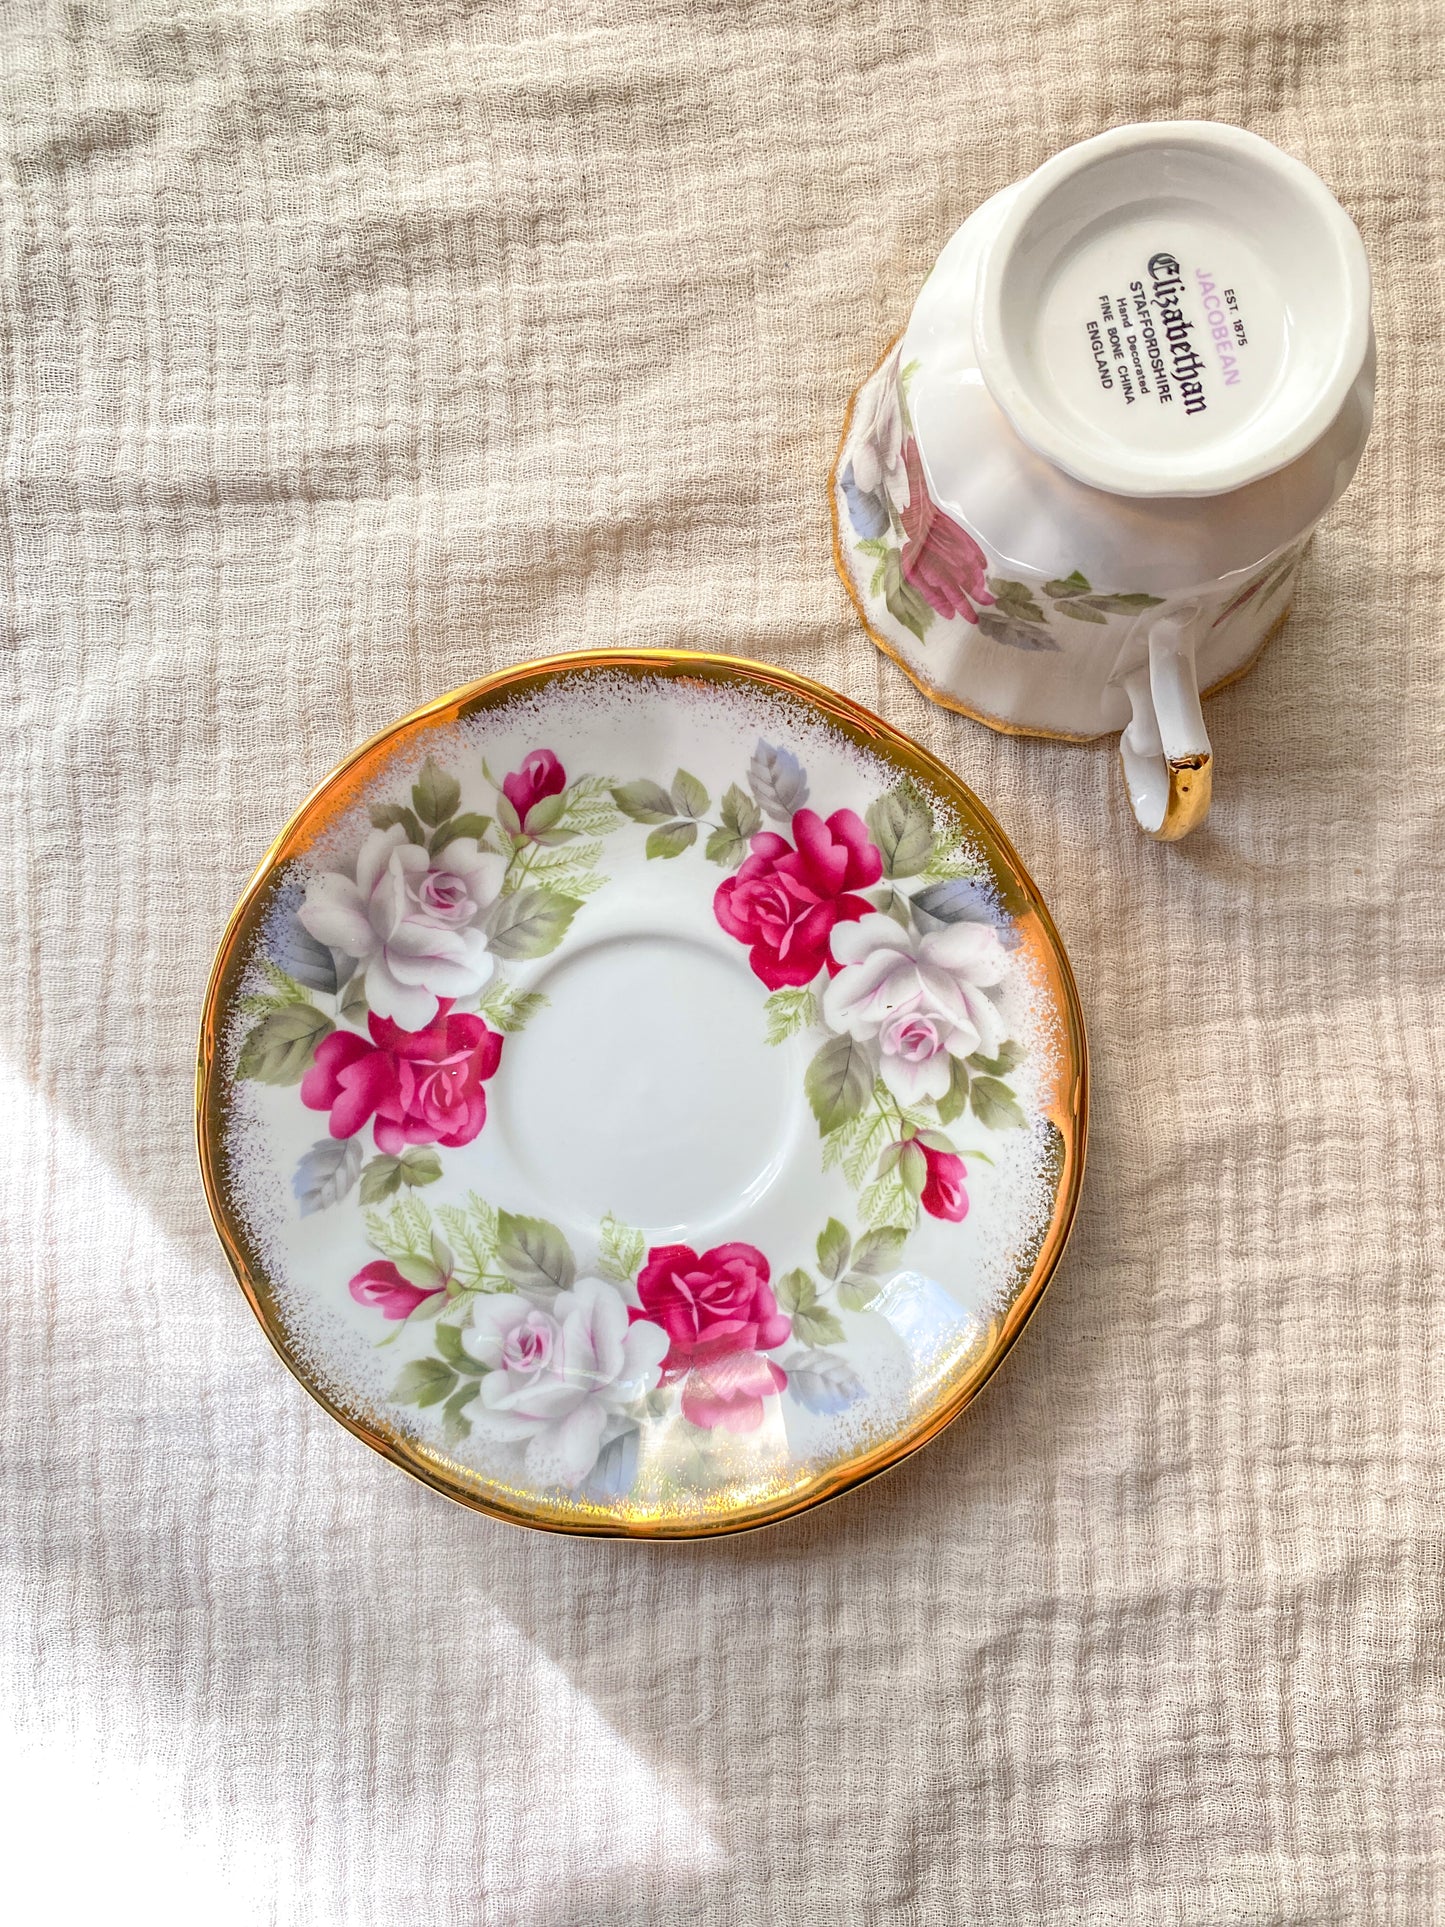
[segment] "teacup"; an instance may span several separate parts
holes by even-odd
[[[979,208],[949,241],[918,298],[905,333],[853,399],[832,480],[836,562],[870,636],[933,698],[1002,730],[1084,741],[1118,729],[1128,793],[1141,826],[1161,839],[1183,836],[1208,812],[1213,768],[1199,697],[1243,674],[1284,615],[1311,530],[1352,478],[1370,429],[1374,364],[1367,260],[1356,227],[1312,171],[1253,133],[1207,121],[1121,127],[1065,151]]]

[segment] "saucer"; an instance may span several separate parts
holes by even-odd
[[[356,751],[300,808],[253,877],[223,937],[206,996],[198,1067],[197,1136],[208,1203],[231,1266],[274,1347],[314,1398],[373,1448],[452,1499],[517,1523],[586,1534],[692,1538],[776,1522],[878,1474],[932,1437],[978,1393],[1032,1312],[1065,1245],[1081,1183],[1086,1117],[1086,1048],[1073,976],[1047,911],[1001,831],[971,792],[930,754],[841,695],[767,666],[685,652],[619,651],[557,657],[508,670],[429,704]]]

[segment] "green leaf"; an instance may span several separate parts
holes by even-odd
[[[708,859],[728,869],[737,868],[750,852],[748,839],[736,835],[726,827],[718,827],[709,834],[705,847],[705,854]]]
[[[435,1320],[446,1307],[448,1300],[445,1291],[438,1286],[432,1290],[430,1295],[417,1304],[404,1320],[404,1326],[417,1325]]]
[[[769,995],[764,1006],[767,1018],[767,1043],[777,1046],[799,1032],[816,1024],[819,1018],[819,1005],[815,993],[809,988],[785,988]]]
[[[391,803],[371,807],[369,813],[373,826],[379,829],[385,829],[399,824],[405,831],[410,842],[420,845],[426,844],[426,835],[413,811],[402,805]]]
[[[425,1408],[445,1399],[457,1384],[457,1374],[442,1360],[432,1356],[409,1362],[404,1368],[392,1393],[393,1399],[400,1403]]]
[[[1141,593],[1094,595],[1087,598],[1088,605],[1095,610],[1108,613],[1131,614],[1160,605],[1164,598]]]
[[[843,1342],[845,1333],[841,1323],[832,1311],[821,1305],[814,1305],[793,1313],[793,1334],[805,1344],[817,1346]]]
[[[794,1315],[814,1305],[817,1300],[817,1287],[806,1271],[800,1268],[793,1268],[777,1280],[774,1289],[774,1295],[779,1306],[783,1311]]]
[[[1090,592],[1091,586],[1087,578],[1076,569],[1066,578],[1049,581],[1043,585],[1043,593],[1050,598],[1066,598]]]
[[[909,900],[890,887],[884,887],[868,894],[868,901],[881,913],[888,916],[904,929],[909,929],[911,920]]]
[[[408,1252],[394,1256],[393,1261],[405,1280],[420,1290],[440,1292],[446,1281],[446,1276],[429,1256],[423,1256]]]
[[[633,782],[613,787],[610,793],[617,806],[626,816],[639,823],[652,824],[668,822],[677,814],[670,796],[659,784],[648,779],[640,779]]]
[[[398,1260],[405,1255],[429,1258],[431,1234],[431,1215],[425,1204],[414,1198],[406,1198],[386,1214],[370,1209],[364,1217],[366,1235],[375,1248],[386,1256]]]
[[[933,621],[934,612],[922,595],[902,576],[899,550],[890,549],[882,562],[884,601],[891,615],[921,642],[925,640],[926,631]]]
[[[555,830],[566,810],[568,799],[563,791],[539,800],[530,807],[525,820],[524,829],[527,836],[536,837]],[[563,834],[569,837],[574,833],[569,831]]]
[[[495,804],[497,824],[513,839],[521,836],[521,820],[515,807],[507,796],[499,790]]]
[[[651,832],[646,840],[645,851],[647,859],[662,858],[672,858],[681,854],[695,842],[697,835],[697,825],[695,821],[670,823]]]
[[[496,956],[507,961],[536,958],[554,951],[565,935],[580,904],[579,900],[542,888],[524,888],[500,899],[488,919],[487,928],[489,947]]]
[[[550,1001],[543,992],[520,992],[500,977],[494,977],[479,1003],[479,1013],[497,1030],[506,1036],[521,1030]]]
[[[867,1232],[859,1240],[852,1256],[851,1273],[874,1276],[895,1267],[908,1233],[895,1227],[885,1227]]]
[[[497,1263],[504,1274],[519,1290],[550,1292],[569,1289],[576,1276],[575,1260],[562,1232],[546,1221],[498,1211]]]
[[[614,1283],[630,1285],[640,1269],[646,1246],[646,1239],[641,1231],[625,1225],[609,1213],[603,1217],[600,1227],[599,1257],[597,1267],[598,1275]]]
[[[905,1138],[888,1143],[880,1154],[876,1169],[877,1177],[882,1178],[897,1169],[907,1143]]]
[[[495,1286],[497,1280],[493,1272],[496,1238],[496,1214],[493,1208],[471,1192],[466,1209],[444,1204],[438,1207],[437,1214],[449,1235],[454,1251],[454,1277],[464,1288],[473,1289]]]
[[[410,1146],[401,1155],[399,1162],[399,1174],[401,1181],[409,1187],[418,1187],[437,1181],[442,1175],[442,1163],[437,1152],[430,1147]]]
[[[465,1415],[464,1408],[475,1399],[480,1388],[477,1382],[464,1384],[448,1398],[443,1408],[443,1436],[446,1443],[455,1444],[471,1435],[471,1424]]]
[[[722,825],[739,837],[747,839],[761,829],[763,822],[762,812],[752,796],[735,783],[729,786],[721,801],[720,814]]]
[[[920,1198],[928,1180],[928,1163],[923,1151],[916,1142],[908,1142],[902,1146],[897,1166],[899,1181],[910,1196],[916,1200]]]
[[[297,1085],[313,1061],[316,1047],[335,1027],[331,1019],[308,1003],[304,1005],[289,1004],[264,1016],[249,1032],[239,1052],[235,1075],[239,1079],[275,1085]]]
[[[438,1353],[463,1376],[481,1377],[487,1369],[465,1350],[461,1330],[456,1324],[439,1322],[436,1328],[435,1339]]]
[[[948,1091],[936,1102],[940,1121],[946,1126],[967,1111],[970,1081],[968,1070],[957,1058],[950,1058],[951,1077]]]
[[[429,853],[437,856],[449,843],[462,838],[470,838],[479,841],[484,837],[491,822],[491,818],[476,812],[468,812],[454,817],[435,830],[428,844]]]
[[[1102,625],[1106,623],[1107,618],[1092,607],[1081,602],[1062,602],[1055,605],[1057,612],[1061,615],[1077,621]]]
[[[364,1205],[375,1204],[396,1192],[402,1184],[402,1167],[400,1158],[380,1153],[371,1159],[362,1170],[359,1191],[360,1202]]]
[[[1026,1127],[1027,1120],[1008,1086],[994,1078],[979,1076],[974,1079],[971,1092],[971,1102],[973,1113],[985,1126],[996,1129]]]
[[[708,809],[710,800],[708,791],[700,781],[686,770],[679,768],[675,775],[671,790],[671,800],[677,815],[696,819],[702,817]]]
[[[352,976],[342,993],[338,1012],[349,1021],[360,1025],[365,1022],[369,1009],[365,993],[364,973],[358,971]]]
[[[966,1061],[973,1068],[993,1076],[1004,1077],[1025,1060],[1027,1049],[1016,1041],[1006,1041],[1000,1046],[997,1057],[990,1059],[979,1053],[972,1054]]]
[[[1044,611],[1036,601],[1027,585],[1011,580],[997,580],[989,577],[988,586],[1001,613],[1012,620],[1029,623],[1045,623]]]
[[[826,1279],[836,1281],[848,1266],[851,1250],[851,1239],[846,1229],[837,1219],[830,1218],[818,1238],[816,1248],[819,1267]]]
[[[455,814],[460,801],[460,784],[450,773],[442,769],[429,754],[412,789],[412,802],[418,816],[424,824],[434,828]]]
[[[276,1010],[290,1006],[310,1006],[312,1002],[310,989],[270,959],[262,958],[261,967],[269,988],[244,999],[246,1009],[261,1012]],[[315,942],[302,928],[301,932],[314,946]],[[328,949],[326,954],[329,961],[331,954]]]
[[[883,874],[890,879],[905,878],[922,872],[933,854],[934,824],[932,809],[911,783],[905,781],[871,804],[866,813],[869,828],[883,859]]]
[[[875,1058],[869,1047],[844,1033],[830,1038],[809,1063],[804,1080],[805,1090],[822,1135],[826,1136],[858,1115],[863,1109],[872,1090],[875,1072]]]
[[[847,1311],[861,1312],[869,1308],[877,1298],[881,1288],[876,1280],[851,1272],[839,1285],[837,1295],[840,1306]]]

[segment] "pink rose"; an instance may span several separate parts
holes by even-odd
[[[364,1266],[350,1281],[349,1289],[352,1296],[358,1303],[381,1312],[386,1319],[396,1321],[404,1320],[420,1304],[436,1292],[414,1286],[405,1279],[395,1264],[386,1260],[378,1260]]]
[[[642,1308],[630,1311],[634,1321],[645,1317],[662,1327],[671,1342],[663,1363],[664,1380],[674,1380],[693,1367],[733,1354],[774,1348],[788,1339],[792,1320],[780,1313],[769,1284],[770,1270],[764,1254],[746,1243],[730,1243],[699,1254],[684,1245],[653,1247],[638,1277],[638,1290]]]
[[[439,1144],[450,1149],[473,1141],[487,1118],[483,1082],[498,1069],[503,1039],[476,1016],[450,1013],[448,1000],[442,1001],[437,1018],[422,1031],[408,1032],[373,1013],[369,1019],[371,1042],[352,1031],[334,1031],[321,1042],[301,1085],[302,1103],[315,1110],[328,1110],[331,1136],[352,1137],[374,1116],[374,1141],[379,1151],[396,1156],[409,1144]]]
[[[883,865],[863,822],[852,810],[838,810],[825,820],[806,807],[795,812],[790,822],[797,848],[776,832],[762,830],[751,838],[750,853],[735,876],[725,879],[714,896],[714,912],[725,932],[750,946],[750,967],[770,990],[809,984],[826,965],[831,975],[837,968],[830,954],[831,936],[838,923],[868,916],[871,907],[866,899],[849,893],[877,882]]]
[[[966,1166],[956,1154],[935,1149],[919,1138],[913,1141],[922,1153],[927,1165],[927,1179],[920,1198],[923,1209],[936,1218],[954,1222],[961,1222],[969,1211],[969,1201],[964,1185]]]
[[[787,1375],[779,1366],[753,1352],[743,1352],[724,1357],[689,1372],[683,1384],[681,1404],[684,1417],[698,1427],[711,1430],[717,1427],[736,1433],[755,1431],[762,1424],[765,1398],[781,1392],[787,1385]]]
[[[900,512],[906,539],[900,555],[901,574],[938,613],[946,617],[960,616],[972,624],[977,620],[973,604],[987,606],[996,600],[985,588],[986,559],[980,547],[962,527],[934,504],[929,494],[915,440],[909,438],[904,453],[910,500]]]
[[[501,787],[524,829],[529,811],[538,803],[561,792],[566,786],[566,772],[556,755],[548,748],[532,751],[524,760],[521,769],[505,777]]]

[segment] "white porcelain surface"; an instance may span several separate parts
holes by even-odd
[[[997,1349],[1012,1302],[1046,1275],[1081,1078],[1070,984],[1047,923],[968,792],[930,787],[920,752],[863,747],[820,706],[739,667],[614,670],[606,658],[562,664],[465,712],[409,720],[314,797],[248,901],[212,994],[203,1120],[218,1222],[267,1327],[309,1383],[367,1438],[455,1494],[517,1517],[589,1529],[692,1530],[806,1500],[936,1414]]]
[[[1079,481],[1127,495],[1196,496],[1240,488],[1289,464],[1323,435],[1339,412],[1365,361],[1369,330],[1369,269],[1358,231],[1316,175],[1282,150],[1244,129],[1199,120],[1115,128],[1051,158],[1014,192],[985,255],[974,313],[975,345],[990,390],[1024,440]]]
[[[1010,360],[996,338],[1020,298],[1010,278],[996,276],[987,317],[978,297],[997,251],[1031,230],[1020,211],[1054,204],[1032,181],[1006,190],[978,209],[948,242],[917,300],[904,336],[859,392],[836,473],[834,508],[844,575],[870,631],[932,694],[1004,728],[1083,739],[1125,728],[1155,623],[1172,622],[1203,690],[1243,669],[1286,610],[1296,570],[1313,527],[1353,476],[1371,425],[1374,365],[1367,313],[1330,316],[1309,334],[1305,361],[1325,394],[1359,335],[1363,356],[1334,414],[1301,454],[1248,485],[1211,493],[1125,493],[1091,486],[1023,440],[993,389]],[[1231,433],[1216,437],[1214,467],[1202,459],[1196,480],[1214,487],[1230,454]],[[1146,464],[1152,428],[1133,444],[1117,440],[1113,454]],[[1055,412],[1067,438],[1098,431],[1059,404]],[[1053,326],[1045,313],[1022,360],[1047,350]],[[1277,408],[1271,415],[1276,450],[1289,436]],[[981,368],[972,320],[977,312],[988,366]],[[1271,437],[1256,423],[1256,460]]]

